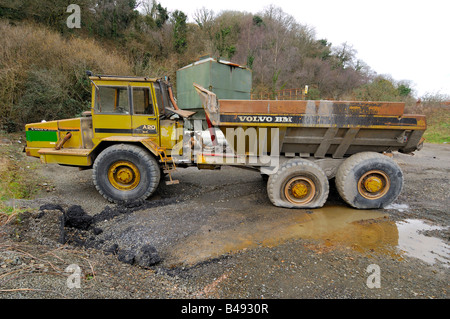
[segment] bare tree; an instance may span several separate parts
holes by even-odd
[[[213,10],[210,10],[204,7],[200,8],[202,9],[197,9],[194,14],[194,21],[198,24],[200,36],[198,40],[203,42],[205,49],[209,54],[213,54],[214,48],[214,33],[215,15]]]
[[[336,59],[336,63],[337,67],[345,68],[350,67],[354,68],[356,64],[356,55],[357,51],[354,49],[352,45],[350,45],[346,42],[345,42],[340,45],[332,49],[332,53]]]

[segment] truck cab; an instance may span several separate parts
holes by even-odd
[[[67,119],[27,124],[25,128],[27,143],[25,150],[27,155],[40,158],[42,163],[56,163],[61,165],[74,166],[84,169],[94,168],[94,182],[99,190],[108,200],[117,201],[148,197],[148,189],[153,189],[145,181],[158,185],[161,173],[168,173],[171,181],[170,172],[175,165],[171,158],[171,151],[183,138],[184,119],[189,117],[195,113],[178,109],[169,83],[161,79],[142,77],[125,77],[90,74],[92,96],[91,109],[78,118]],[[106,154],[112,155],[122,153],[123,157],[113,163],[104,164],[109,161]],[[149,169],[145,165],[153,165],[154,169]],[[136,188],[142,190],[136,194]]]
[[[119,141],[135,143],[149,143],[154,146],[153,154],[159,155],[157,149],[163,149],[169,153],[182,136],[183,122],[183,117],[188,117],[194,113],[177,109],[176,103],[172,96],[170,84],[160,79],[141,77],[120,77],[114,76],[90,75],[92,94],[91,110],[83,113],[83,116],[77,118],[27,124],[25,128],[27,141],[26,153],[30,156],[39,157],[45,163],[56,163],[75,166],[91,167],[96,156],[108,145],[115,141]],[[76,154],[79,158],[75,159]]]
[[[108,78],[104,79],[101,77],[94,78],[90,77],[93,82],[92,89],[92,120],[94,124],[93,137],[94,144],[98,144],[104,139],[112,136],[133,137],[146,137],[161,146],[170,147],[170,141],[162,137],[158,133],[160,129],[160,119],[164,121],[166,114],[165,107],[174,108],[168,98],[166,84],[158,80],[144,78],[128,80],[121,78],[114,79]],[[166,123],[161,123],[161,125],[168,124],[166,119]],[[176,121],[170,121],[173,125]]]

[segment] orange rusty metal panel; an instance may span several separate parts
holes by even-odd
[[[347,114],[370,115],[401,116],[404,112],[404,108],[405,104],[400,102],[380,102],[348,101],[323,101],[273,100],[219,100],[220,109],[220,113],[273,114],[316,114],[320,115],[333,114]]]

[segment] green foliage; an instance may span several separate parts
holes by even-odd
[[[187,48],[187,22],[186,24],[187,17],[183,11],[175,10],[172,14],[173,31],[174,47],[175,51],[180,54],[184,53]]]
[[[313,88],[309,88],[308,91],[306,98],[309,100],[319,100],[321,96],[320,90],[317,88],[311,87]]]
[[[249,69],[252,69],[254,60],[255,60],[255,56],[251,53],[249,53],[247,57],[247,64],[246,64]]]
[[[264,21],[263,20],[260,16],[256,15],[254,15],[252,19],[254,25],[259,26],[260,26],[264,25]]]
[[[276,70],[278,71],[275,71],[272,77],[272,92],[275,96],[275,92],[277,91],[277,84],[279,77],[281,71],[280,70]]]
[[[321,39],[316,41],[316,43],[318,47],[317,50],[317,55],[320,59],[324,61],[330,59],[331,55],[331,43],[330,43],[325,39]]]
[[[139,24],[141,19],[149,28],[154,29],[161,29],[169,19],[169,14],[168,10],[155,0],[148,0],[140,2],[144,10],[142,14],[139,14],[136,18],[136,22],[138,22],[137,27],[139,30]]]
[[[95,35],[107,38],[115,38],[123,36],[123,32],[136,20],[139,14],[136,9],[138,5],[137,0],[77,0],[75,3],[80,6],[82,28],[85,28]],[[73,2],[65,0],[29,0],[25,1],[13,0],[0,0],[0,17],[17,20],[28,19],[55,29],[60,32],[70,34],[75,33],[75,30],[67,28],[66,21],[69,14],[66,11],[68,5]]]
[[[0,0],[0,17],[6,19],[17,20],[21,20],[26,18],[27,17],[27,13],[21,8],[23,4],[15,3],[8,3],[4,0]]]
[[[231,59],[236,52],[236,46],[232,44],[230,44],[228,40],[230,36],[232,29],[230,26],[228,26],[224,28],[219,30],[215,35],[215,40],[216,48],[218,52],[219,56],[228,57],[226,58]]]
[[[406,97],[410,95],[412,91],[412,89],[406,84],[399,84],[397,88],[398,95],[402,97]]]
[[[29,71],[23,94],[20,99],[16,107],[17,112],[20,116],[21,123],[39,122],[42,120],[51,120],[72,117],[89,108],[90,95],[88,95],[89,89],[89,85],[87,79],[80,81],[76,78],[67,77],[56,69],[41,69],[37,68]],[[80,70],[79,72],[85,72]]]
[[[162,7],[160,3],[156,4],[157,16],[155,20],[156,25],[160,30],[164,24],[169,18],[167,8]]]
[[[41,24],[51,26],[59,31],[63,31],[66,22],[65,18],[66,8],[70,3],[64,0],[43,1],[31,0],[26,0],[22,1],[18,0],[0,0],[0,17],[17,20],[29,19]],[[87,0],[81,0],[79,5],[83,5]]]
[[[132,24],[132,22],[138,17],[138,12],[135,10],[137,6],[136,0],[97,0],[95,5],[93,7],[94,9],[91,14],[85,14],[83,15],[90,25],[90,26],[95,32],[97,34],[104,37],[110,37],[114,38],[122,36],[125,29]]]
[[[405,84],[396,84],[393,80],[386,78],[382,76],[378,76],[371,81],[353,90],[355,96],[357,100],[372,101],[400,101],[406,97],[408,97],[411,92],[411,88]]]

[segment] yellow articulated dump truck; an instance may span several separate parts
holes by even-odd
[[[395,200],[401,191],[403,183],[403,172],[389,155],[394,151],[410,153],[421,148],[427,123],[423,115],[404,115],[404,103],[390,102],[231,100],[218,100],[214,93],[193,83],[205,111],[205,121],[191,119],[193,112],[178,108],[169,83],[161,79],[88,74],[93,88],[91,111],[85,112],[81,118],[26,124],[26,155],[40,158],[43,163],[53,163],[93,170],[93,178],[96,189],[109,201],[117,203],[142,202],[152,195],[164,177],[168,185],[179,182],[171,177],[174,169],[193,166],[203,169],[214,169],[226,165],[256,169],[267,178],[267,193],[273,205],[289,208],[315,208],[323,206],[328,196],[330,180],[334,179],[339,193],[344,201],[353,207],[363,209],[384,207]]]

